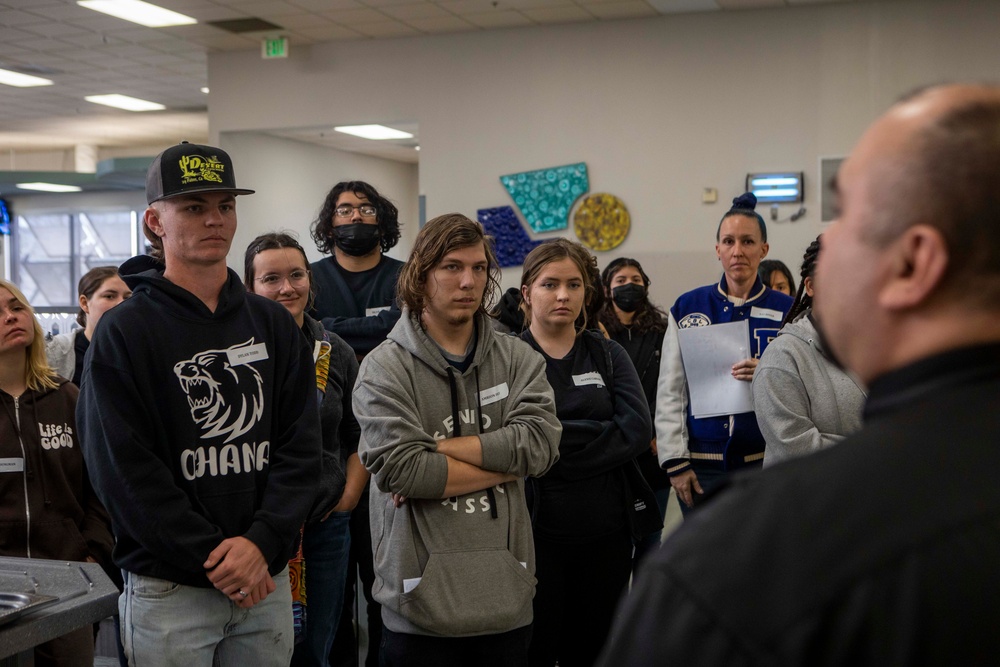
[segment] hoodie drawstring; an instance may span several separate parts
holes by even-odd
[[[455,369],[450,366],[447,368],[451,397],[453,426],[452,431],[452,437],[461,437],[461,424],[459,416],[458,388],[455,376]],[[481,435],[484,432],[482,422],[482,411],[480,401],[479,379],[478,368],[475,369],[476,385],[476,400],[477,418],[479,421],[479,431]],[[498,513],[495,493],[492,487],[488,487],[486,491],[490,506],[491,518],[498,519]]]

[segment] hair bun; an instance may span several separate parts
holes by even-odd
[[[731,210],[737,209],[754,210],[757,204],[757,197],[751,192],[747,192],[733,199],[733,204]]]

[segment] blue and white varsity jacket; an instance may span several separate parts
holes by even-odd
[[[747,300],[743,301],[728,296],[725,275],[718,284],[701,287],[681,295],[669,311],[668,327],[664,337],[658,385],[655,424],[659,464],[672,476],[688,470],[692,459],[705,463],[714,463],[727,470],[761,463],[765,445],[753,411],[735,415],[695,419],[691,414],[686,376],[681,358],[678,329],[748,320],[751,346],[754,358],[759,358],[770,342],[777,336],[782,320],[794,301],[791,297],[765,287],[758,277]]]

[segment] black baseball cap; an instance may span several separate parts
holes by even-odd
[[[254,190],[236,188],[232,159],[224,150],[211,146],[192,144],[184,141],[161,152],[154,160],[147,172],[146,185],[147,203],[151,203],[174,196],[207,192],[227,192],[236,195],[254,194]]]

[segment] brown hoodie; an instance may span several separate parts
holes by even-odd
[[[92,491],[76,432],[75,412],[79,390],[70,381],[60,378],[58,389],[27,390],[17,399],[0,390],[0,543],[0,555],[74,561],[84,561],[89,555],[106,569],[112,568],[111,552],[114,542],[107,513]]]

